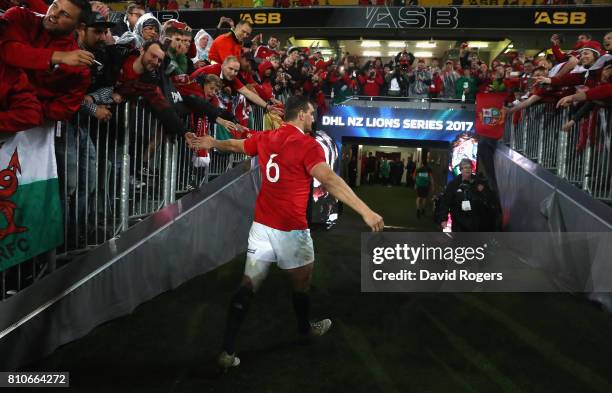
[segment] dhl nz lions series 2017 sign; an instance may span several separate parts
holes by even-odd
[[[237,20],[241,19],[250,22],[258,29],[269,29],[282,30],[319,28],[332,29],[418,29],[435,30],[444,29],[453,30],[460,29],[493,30],[499,31],[510,30],[578,30],[588,26],[589,30],[607,30],[609,26],[608,15],[612,14],[612,6],[570,7],[540,7],[536,6],[506,7],[346,7],[336,8],[326,7],[275,9],[242,9],[162,11],[157,15],[162,22],[174,18],[184,21],[195,29],[215,27],[220,17],[225,16]]]

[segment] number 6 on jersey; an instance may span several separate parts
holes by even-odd
[[[273,159],[279,154],[271,154],[269,160],[266,165],[266,176],[269,181],[273,183],[275,183],[279,180],[280,174],[280,169],[277,163],[273,162]],[[271,176],[271,168],[274,168],[274,177]]]

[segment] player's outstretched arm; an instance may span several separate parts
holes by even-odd
[[[205,136],[199,137],[188,135],[186,137],[189,147],[196,149],[208,149],[215,148],[224,151],[228,152],[241,153],[245,153],[244,148],[244,140],[240,139],[230,139],[221,141],[217,140],[212,137],[207,135]]]
[[[369,208],[335,172],[331,169],[327,163],[319,163],[311,169],[310,174],[320,182],[333,196],[353,209],[362,216],[365,223],[374,231],[382,231],[384,225],[383,218]]]

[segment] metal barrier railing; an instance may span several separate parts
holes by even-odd
[[[210,161],[208,166],[196,167],[192,161],[195,152],[187,147],[184,139],[165,133],[161,124],[142,100],[114,106],[111,110],[112,116],[108,122],[99,122],[95,118],[79,113],[69,122],[58,123],[56,130],[56,158],[60,183],[60,193],[64,214],[64,244],[54,250],[0,272],[0,301],[21,290],[55,268],[57,258],[58,264],[69,260],[73,255],[84,252],[113,238],[147,216],[175,201],[177,194],[181,195],[196,189],[246,159],[246,155],[225,153],[214,151],[209,152]],[[256,106],[253,111],[255,130],[263,130],[264,111]],[[214,136],[216,127],[210,127]]]
[[[523,110],[520,121],[514,121],[513,116],[509,116],[506,120],[503,142],[535,162],[590,194],[590,195],[607,203],[612,203],[612,110],[608,108],[597,109],[597,119],[596,124],[591,124],[590,116],[586,116],[568,132],[562,131],[562,127],[569,119],[569,108],[558,109],[552,104],[539,104]]]

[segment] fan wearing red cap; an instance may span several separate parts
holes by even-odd
[[[541,77],[536,79],[536,83],[548,84],[555,86],[573,86],[584,85],[590,88],[597,86],[600,80],[600,72],[601,67],[594,66],[602,54],[605,54],[599,42],[591,40],[592,41],[585,41],[578,51],[580,56],[580,68],[576,68],[572,73],[567,74],[550,78],[546,77]]]

